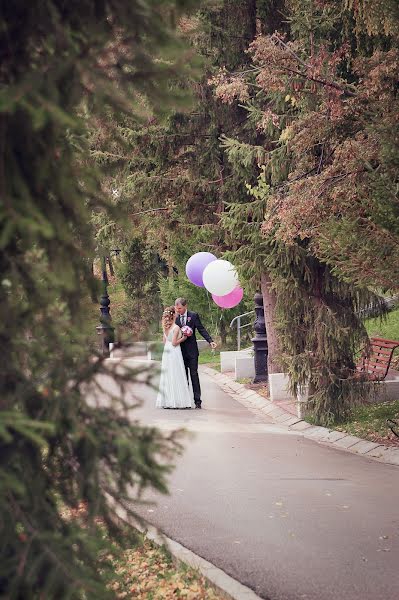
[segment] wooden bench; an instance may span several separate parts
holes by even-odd
[[[384,380],[388,372],[392,359],[394,351],[399,345],[399,341],[390,340],[382,338],[372,337],[374,338],[370,338],[371,345],[371,349],[369,354],[364,353],[362,357],[356,366],[356,370],[359,376],[366,376],[367,379],[374,381],[380,381]]]

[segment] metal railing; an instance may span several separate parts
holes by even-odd
[[[241,325],[241,318],[255,313],[254,309],[251,311],[247,312],[237,316],[232,320],[230,324],[231,329],[235,321],[237,321],[237,350],[239,351],[241,348],[241,329],[243,329],[246,327],[252,326],[252,323],[248,323],[243,325]]]
[[[383,297],[383,302],[385,306],[386,311],[390,311],[398,307],[399,303],[399,294],[396,295]],[[379,310],[375,311],[371,306],[361,309],[358,313],[361,318],[369,318],[381,316]]]

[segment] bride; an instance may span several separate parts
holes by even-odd
[[[162,318],[162,323],[165,344],[162,358],[161,375],[158,395],[156,402],[156,408],[194,408],[194,402],[190,395],[187,380],[180,344],[187,339],[182,333],[179,326],[175,324],[176,316],[175,306],[165,307]]]

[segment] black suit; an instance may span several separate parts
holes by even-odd
[[[189,370],[193,389],[195,403],[199,405],[201,404],[201,391],[198,373],[198,360],[199,352],[195,334],[196,329],[204,339],[210,344],[213,340],[201,322],[199,315],[195,312],[187,311],[187,316],[186,325],[190,327],[193,331],[192,336],[188,337],[186,341],[182,342],[180,346],[182,351],[183,358],[186,371],[187,379]],[[182,317],[179,315],[176,319],[176,324],[182,327]]]

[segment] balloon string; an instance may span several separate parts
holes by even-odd
[[[210,294],[207,289],[206,291],[207,297],[210,314],[211,318],[212,330],[215,336],[216,336],[217,331],[217,327],[215,323],[213,314],[212,307],[210,300]],[[220,319],[221,320],[222,318],[222,314],[221,312]],[[212,353],[214,353],[214,349],[212,349]]]

